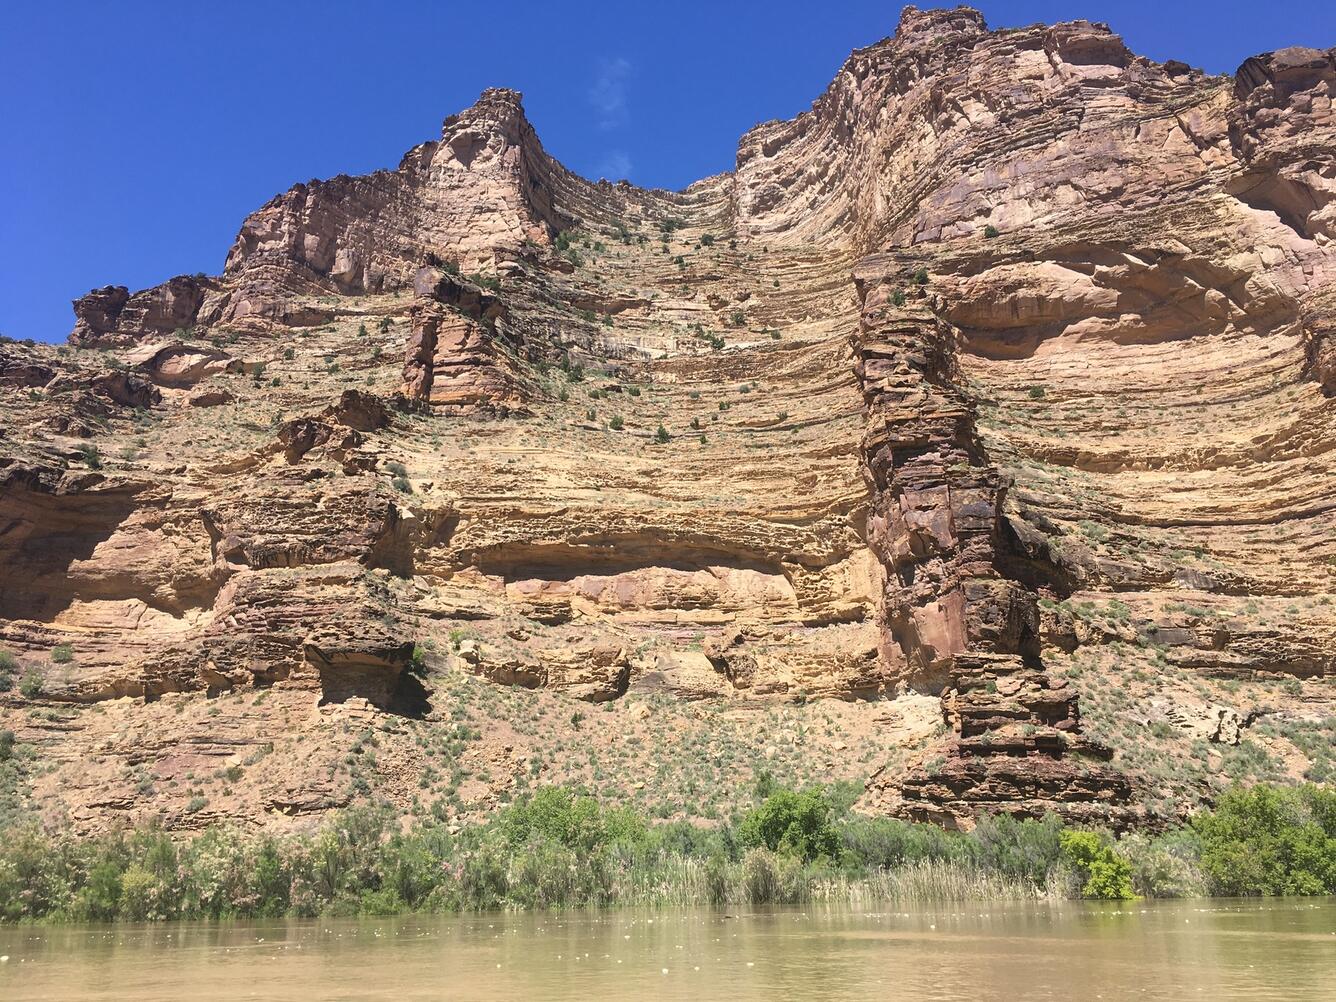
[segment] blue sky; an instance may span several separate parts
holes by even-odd
[[[0,334],[62,340],[73,323],[70,300],[95,286],[120,283],[136,290],[188,271],[218,272],[243,216],[296,181],[395,166],[404,150],[437,134],[442,117],[469,105],[487,85],[523,90],[527,112],[549,151],[587,177],[624,175],[643,185],[675,188],[732,167],[737,137],[759,120],[792,117],[818,96],[849,52],[893,33],[901,4],[884,0],[636,3],[468,2],[301,2],[234,0],[218,3],[45,1],[7,5],[0,42]],[[1109,21],[1139,53],[1159,59],[1177,58],[1213,72],[1231,72],[1250,54],[1293,44],[1336,46],[1336,4],[1322,0],[979,0],[991,27],[1078,18]]]

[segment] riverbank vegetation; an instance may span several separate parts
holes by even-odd
[[[405,831],[388,808],[356,808],[336,816],[316,833],[279,837],[219,826],[184,840],[154,828],[115,832],[89,839],[50,834],[26,825],[0,834],[0,919],[84,921],[299,916],[624,905],[639,906],[842,902],[856,905],[1075,897],[1336,894],[1336,792],[1315,786],[1236,789],[1175,832],[1121,836],[1069,828],[1057,819],[984,818],[970,834],[853,813],[854,789],[774,790],[763,780],[753,810],[709,830],[684,823],[653,824],[631,809],[605,806],[566,787],[548,787],[499,811],[486,824],[464,828],[433,823]]]

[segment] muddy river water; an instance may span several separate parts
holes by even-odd
[[[912,911],[821,908],[580,912],[374,919],[98,926],[0,927],[0,1000],[117,1000],[301,999],[488,999],[726,999],[730,1001],[801,999],[1038,1000],[1161,999],[1336,1000],[1336,899],[1129,902],[1120,905],[1056,904],[915,907]]]

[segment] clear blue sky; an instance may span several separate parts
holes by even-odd
[[[469,105],[484,87],[502,85],[523,90],[528,114],[550,152],[585,176],[624,175],[642,185],[675,188],[732,167],[736,139],[757,121],[794,116],[820,93],[850,51],[893,33],[902,3],[882,0],[613,2],[365,0],[181,2],[27,0],[6,5],[0,40],[0,334],[60,341],[72,325],[70,300],[95,286],[120,283],[136,290],[185,272],[218,272],[243,216],[296,181],[395,166],[403,150],[437,135],[442,117]],[[1320,0],[978,0],[991,27],[1080,18],[1109,21],[1134,50],[1157,59],[1177,58],[1213,72],[1231,72],[1250,54],[1293,44],[1336,46],[1336,2]]]

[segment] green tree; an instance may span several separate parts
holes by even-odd
[[[619,842],[634,843],[643,841],[648,831],[645,821],[631,811],[614,809],[604,811],[593,797],[579,796],[569,788],[558,786],[541,787],[530,799],[512,805],[502,813],[499,824],[507,842],[516,845],[551,842],[587,856],[603,845]]]
[[[838,861],[841,850],[839,838],[831,822],[831,804],[824,790],[813,789],[801,792],[782,790],[770,794],[763,803],[745,816],[738,828],[739,842],[746,847],[764,847],[772,851],[810,861],[820,858]]]
[[[1261,785],[1248,789],[1232,789],[1223,796],[1215,810],[1196,814],[1191,823],[1201,842],[1201,867],[1214,893],[1228,895],[1315,895],[1336,893],[1336,793],[1311,784],[1296,789]]]
[[[1081,831],[1063,831],[1059,837],[1064,860],[1086,879],[1081,891],[1084,897],[1114,900],[1131,899],[1135,897],[1131,879],[1131,867],[1128,861],[1120,855],[1098,833]]]

